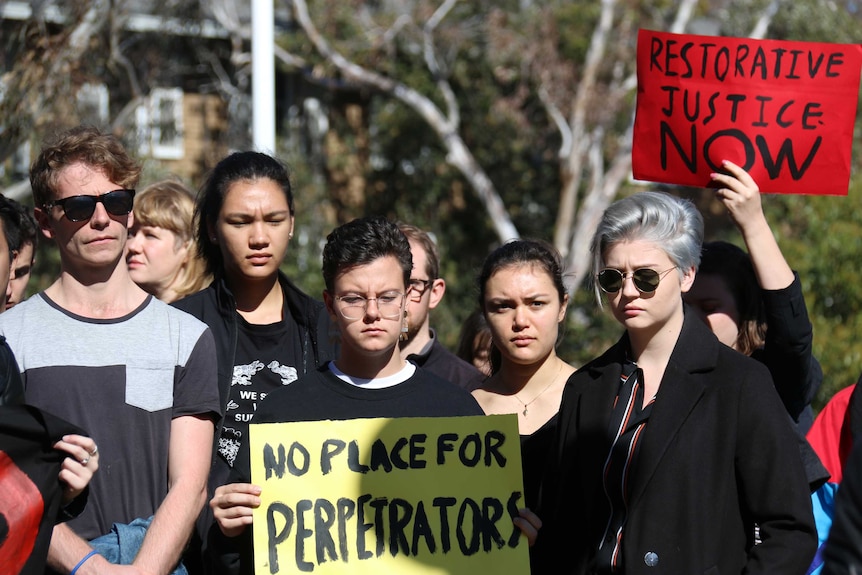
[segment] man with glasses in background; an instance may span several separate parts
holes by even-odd
[[[430,311],[438,306],[444,295],[446,288],[445,280],[439,276],[439,259],[437,247],[429,235],[417,227],[400,222],[399,228],[409,240],[413,261],[413,265],[407,297],[407,308],[406,327],[399,344],[403,356],[410,361],[442,378],[452,382],[469,391],[476,389],[481,386],[485,376],[477,369],[448,350],[439,340],[434,329],[430,327]]]
[[[19,363],[24,380],[26,402],[72,422],[88,432],[98,445],[82,462],[98,457],[100,471],[92,482],[88,505],[79,518],[54,528],[48,559],[49,566],[64,574],[143,573],[164,575],[174,571],[204,502],[214,426],[220,410],[214,341],[206,325],[189,315],[164,304],[140,289],[128,276],[124,253],[140,166],[128,156],[118,139],[89,127],[77,127],[62,133],[46,144],[30,170],[35,215],[44,236],[55,241],[60,254],[60,277],[48,288],[0,316],[0,333],[6,336]],[[115,524],[123,524],[112,535],[114,546],[104,539]]]

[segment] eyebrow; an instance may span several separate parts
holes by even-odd
[[[642,269],[652,269],[659,272],[662,268],[662,264],[652,263],[642,264],[634,266],[627,270],[627,269],[621,267],[610,265],[605,265],[600,269],[612,269],[624,272],[629,271],[633,272]]]
[[[523,296],[522,298],[511,297],[507,296],[499,297],[493,297],[489,298],[489,301],[512,301],[516,299],[533,300],[541,298],[547,298],[555,296],[555,292],[535,292]]]
[[[368,290],[350,289],[345,289],[336,295],[342,296],[347,295],[360,295],[364,297],[370,292]],[[386,294],[390,294],[395,293],[404,294],[403,290],[398,288],[392,287],[394,288],[387,288],[375,293],[375,297]]]
[[[227,213],[226,212],[225,217],[244,217],[255,214],[256,210],[254,211],[239,211]],[[289,208],[284,210],[276,210],[264,213],[263,216],[265,217],[275,215],[289,215],[290,213]]]

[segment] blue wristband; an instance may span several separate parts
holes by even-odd
[[[75,575],[79,569],[88,559],[97,554],[97,550],[92,550],[82,558],[75,566],[71,571],[69,575]]]

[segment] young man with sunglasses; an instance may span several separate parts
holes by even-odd
[[[439,276],[439,258],[437,248],[433,240],[426,232],[412,225],[401,223],[399,228],[409,240],[413,262],[407,295],[405,328],[399,344],[402,354],[406,359],[446,380],[450,381],[469,391],[476,389],[481,386],[484,376],[480,371],[448,350],[439,340],[435,331],[430,325],[430,311],[439,305],[444,295],[446,288],[445,280]]]
[[[93,479],[88,507],[77,519],[54,529],[48,559],[49,566],[62,573],[141,573],[166,574],[175,570],[205,498],[214,426],[220,411],[214,343],[206,324],[149,296],[130,279],[124,259],[125,244],[132,221],[133,192],[141,170],[117,139],[86,126],[65,131],[45,145],[30,170],[36,218],[44,236],[55,241],[60,255],[60,276],[50,287],[0,316],[0,332],[8,338],[24,377],[26,402],[55,414],[86,430],[98,444],[101,472]],[[121,529],[124,546],[134,539],[132,550],[112,548],[100,536],[108,533],[115,524],[132,524]]]

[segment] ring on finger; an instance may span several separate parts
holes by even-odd
[[[94,447],[93,449],[90,453],[90,456],[95,456],[98,452],[98,445],[95,445],[94,443]]]
[[[88,463],[90,459],[89,455],[88,457],[86,457],[80,461],[81,465],[82,465],[86,466]]]

